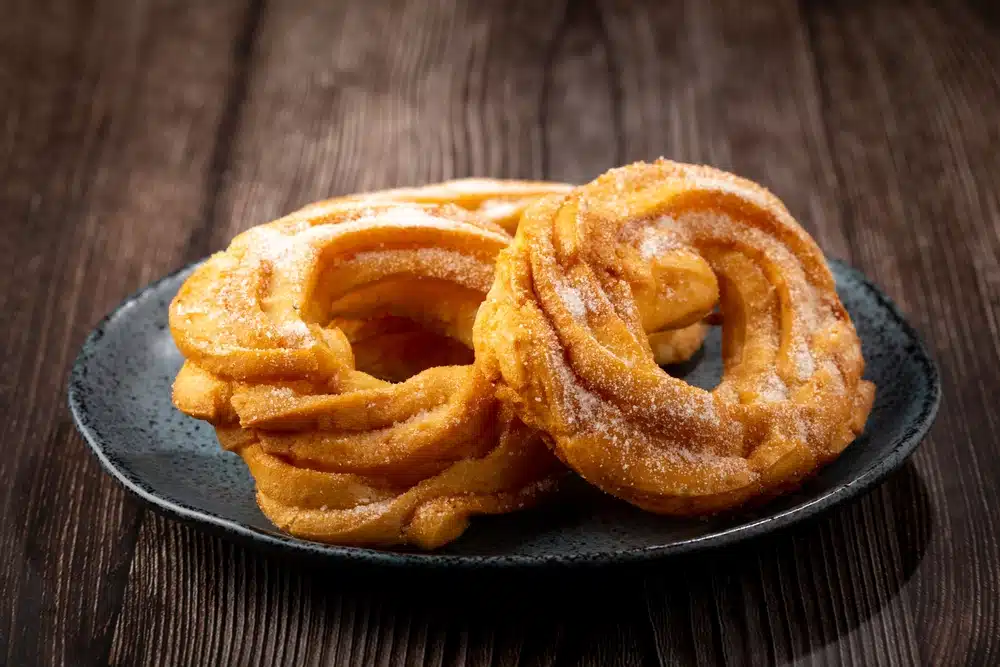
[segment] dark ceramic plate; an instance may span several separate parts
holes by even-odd
[[[913,452],[934,418],[941,393],[937,370],[913,330],[890,301],[858,272],[841,263],[833,262],[839,292],[859,331],[867,364],[866,377],[878,383],[876,401],[865,432],[843,455],[795,494],[780,498],[753,512],[701,520],[681,520],[651,515],[590,489],[580,489],[573,502],[506,516],[476,518],[463,538],[434,554],[330,546],[298,539],[278,532],[255,506],[252,478],[239,457],[220,449],[210,426],[175,411],[170,398],[172,381],[182,361],[167,327],[167,305],[193,266],[162,279],[129,298],[91,332],[74,364],[69,389],[69,401],[76,423],[105,469],[128,490],[168,515],[250,543],[295,554],[328,559],[402,566],[491,567],[603,564],[637,561],[722,546],[778,529],[817,514],[874,486],[899,466]],[[694,384],[711,388],[720,376],[719,333],[715,330],[696,360],[670,371]]]

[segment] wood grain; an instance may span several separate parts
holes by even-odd
[[[3,226],[2,355],[0,362],[3,407],[0,509],[4,558],[0,566],[0,637],[0,662],[11,665],[72,664],[87,656],[96,663],[106,661],[143,512],[101,473],[74,430],[65,406],[64,387],[70,362],[89,327],[126,294],[181,262],[185,228],[195,224],[206,192],[208,161],[220,119],[219,95],[230,79],[232,39],[224,30],[239,27],[243,8],[238,4],[107,2],[89,4],[56,2],[13,5],[0,27],[0,78],[11,93],[3,97],[0,211]]]
[[[595,0],[539,3],[530,0],[329,2],[304,0],[0,2],[0,342],[0,549],[0,665],[295,665],[1000,664],[1000,548],[994,508],[1000,504],[1000,430],[994,405],[1000,390],[1000,14],[991,2]],[[853,262],[886,289],[918,326],[940,363],[946,396],[936,426],[914,460],[878,490],[820,520],[737,548],[642,568],[572,575],[451,578],[305,568],[226,542],[142,510],[100,472],[71,426],[63,390],[71,359],[89,328],[122,297],[157,276],[224,245],[234,233],[317,198],[362,189],[472,175],[584,180],[618,163],[661,155],[733,169],[774,189],[830,253]]]

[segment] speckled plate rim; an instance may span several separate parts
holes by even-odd
[[[936,416],[941,398],[941,387],[938,369],[915,330],[895,304],[859,271],[843,261],[830,259],[846,277],[851,277],[894,320],[911,343],[908,349],[912,361],[920,367],[927,386],[921,397],[920,411],[910,435],[902,439],[887,455],[855,477],[806,502],[726,529],[661,545],[605,551],[571,557],[565,553],[536,555],[472,555],[420,553],[331,545],[304,540],[280,533],[268,533],[224,517],[162,498],[145,486],[141,478],[115,465],[104,451],[100,437],[87,417],[84,403],[86,376],[84,365],[95,353],[107,327],[127,315],[134,304],[163,283],[192,270],[204,260],[199,260],[160,278],[129,296],[99,322],[85,340],[73,364],[68,385],[68,402],[76,426],[105,471],[135,497],[169,517],[199,526],[240,542],[310,559],[325,558],[333,561],[399,567],[483,569],[607,566],[646,562],[667,557],[720,548],[783,529],[818,515],[836,505],[857,497],[876,486],[905,462],[925,437]]]

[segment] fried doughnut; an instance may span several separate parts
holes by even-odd
[[[510,240],[502,229],[456,206],[358,201],[312,207],[236,236],[227,250],[211,257],[189,277],[170,306],[170,327],[177,345],[187,359],[174,384],[174,402],[180,410],[215,424],[222,445],[242,455],[256,480],[259,507],[280,528],[299,537],[342,544],[439,546],[460,536],[472,514],[507,512],[532,505],[551,491],[564,471],[536,434],[494,399],[494,387],[475,365],[430,367],[394,385],[357,368],[350,338],[379,340],[392,333],[393,320],[408,322],[399,332],[445,336],[471,348],[474,316],[492,279],[494,257]]]
[[[381,202],[398,201],[428,204],[453,204],[471,211],[513,233],[523,210],[539,198],[546,195],[568,193],[573,187],[567,183],[505,179],[463,178],[417,187],[392,189],[359,193],[310,205],[307,209],[320,208],[332,202],[365,200]]]
[[[514,242],[499,256],[495,281],[479,313],[474,332],[477,362],[498,384],[498,397],[526,423],[542,431],[560,459],[594,485],[649,511],[677,516],[711,513],[786,491],[836,457],[862,431],[874,397],[874,385],[862,379],[864,363],[856,331],[836,292],[833,278],[818,247],[774,196],[756,184],[717,170],[662,161],[617,168],[567,195],[544,198],[524,211]],[[706,262],[717,281],[723,332],[724,377],[715,389],[707,392],[667,375],[656,364],[645,332],[704,319],[713,306],[712,284],[672,284],[651,292],[663,265]],[[655,293],[674,295],[657,304]]]

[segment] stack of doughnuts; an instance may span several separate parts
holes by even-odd
[[[186,360],[174,384],[175,406],[214,425],[221,445],[242,456],[255,480],[259,507],[279,529],[303,538],[346,545],[439,547],[461,536],[472,515],[513,512],[558,495],[561,480],[572,474],[645,510],[669,515],[695,515],[727,510],[792,489],[838,455],[862,430],[874,397],[874,385],[864,380],[860,343],[819,248],[772,194],[750,182],[716,170],[662,161],[614,169],[587,185],[468,179],[415,188],[362,193],[316,204],[241,234],[193,272],[170,306],[170,330]],[[660,368],[690,358],[702,343],[710,321],[722,321],[724,378],[712,392],[693,387]]]

